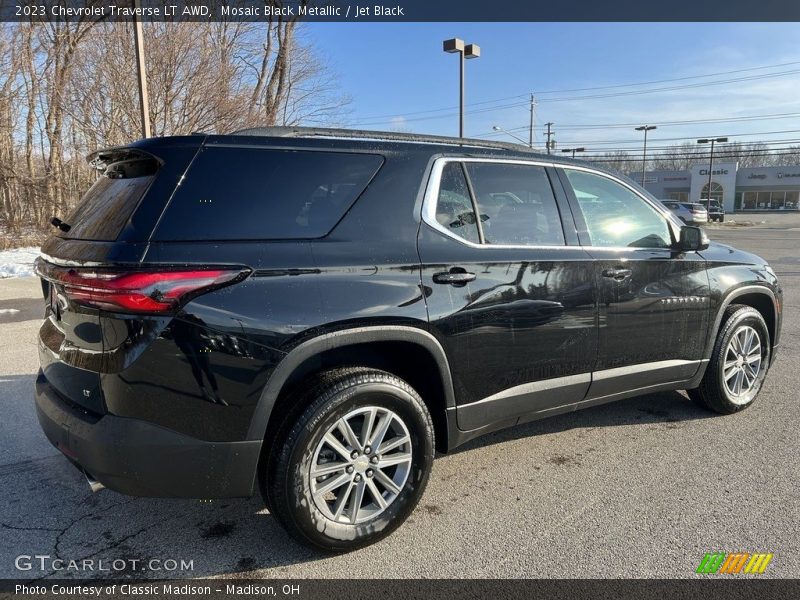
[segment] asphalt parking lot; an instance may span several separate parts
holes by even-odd
[[[763,577],[800,578],[800,463],[797,459],[797,425],[800,420],[800,218],[773,214],[748,227],[708,227],[711,238],[756,252],[769,259],[784,284],[785,312],[781,349],[756,406],[740,414],[721,418],[701,410],[678,391],[644,396],[518,427],[477,440],[452,455],[437,458],[427,491],[411,519],[389,538],[372,547],[348,555],[332,556],[311,551],[289,540],[257,499],[212,502],[129,498],[107,490],[91,495],[83,477],[45,440],[36,420],[31,393],[37,366],[35,335],[42,303],[36,278],[0,280],[0,308],[15,308],[16,313],[0,311],[0,490],[0,578],[74,575],[44,570],[17,571],[14,560],[20,555],[47,555],[68,560],[162,560],[193,561],[193,569],[171,573],[183,577],[483,577],[692,577],[705,552],[771,552],[775,556]],[[138,572],[141,577],[164,577],[167,572]]]

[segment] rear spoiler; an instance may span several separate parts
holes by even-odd
[[[163,161],[154,155],[137,148],[123,147],[114,147],[106,149],[98,150],[88,155],[86,159],[88,164],[93,168],[102,172],[106,170],[109,165],[120,162],[138,159],[149,159],[156,160],[161,165]]]

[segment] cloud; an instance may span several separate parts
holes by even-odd
[[[391,130],[398,131],[403,131],[407,129],[407,119],[403,116],[395,116],[390,119],[390,126]]]

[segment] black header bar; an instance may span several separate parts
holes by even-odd
[[[642,0],[571,0],[567,2],[534,0],[503,0],[491,2],[475,0],[406,0],[369,2],[358,0],[140,0],[140,15],[142,21],[263,21],[276,18],[323,22],[719,22],[763,22],[800,21],[800,3],[783,0],[672,0],[665,2]],[[133,19],[134,0],[0,0],[0,21],[16,21],[93,20],[124,21]]]

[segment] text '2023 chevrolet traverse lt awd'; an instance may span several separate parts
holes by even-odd
[[[510,144],[357,131],[272,128],[233,133],[152,139],[94,153],[88,160],[101,174],[76,210],[44,245],[36,269],[42,280],[47,312],[39,335],[41,369],[36,384],[37,413],[47,438],[95,484],[133,495],[202,498],[250,496],[258,487],[273,515],[300,541],[329,550],[348,550],[376,541],[396,528],[411,512],[425,489],[435,451],[446,452],[481,434],[515,424],[654,391],[684,389],[703,406],[727,415],[754,403],[775,354],[780,335],[782,291],[773,271],[762,258],[708,241],[701,229],[682,225],[662,204],[625,178],[579,162],[539,155]]]

